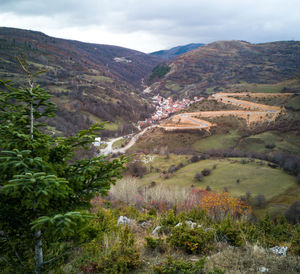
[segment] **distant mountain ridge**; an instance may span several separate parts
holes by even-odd
[[[296,41],[287,41],[257,44],[253,44],[243,41],[219,41],[207,45],[181,55],[174,59],[167,62],[165,65],[170,67],[169,72],[159,79],[154,79],[155,83],[152,82],[151,89],[155,94],[158,90],[162,96],[190,97],[222,91],[245,91],[249,89],[257,89],[267,84],[274,89],[281,91],[281,84],[283,89],[293,92],[300,92],[299,88],[300,68],[300,42]],[[270,92],[267,88],[265,92]],[[288,83],[283,81],[291,81]]]
[[[150,55],[158,57],[164,60],[170,60],[176,58],[176,57],[192,50],[196,49],[205,45],[206,44],[200,43],[192,43],[185,45],[181,46],[177,46],[167,50],[163,50],[157,51],[150,53]]]
[[[51,37],[40,32],[3,27],[5,28],[0,28],[0,78],[9,79],[21,84],[25,79],[15,57],[23,52],[30,66],[33,71],[45,69],[46,73],[37,78],[38,84],[52,93],[58,106],[56,130],[70,133],[93,122],[102,121],[111,121],[115,123],[115,129],[127,123],[138,120],[146,116],[151,106],[137,94],[142,89],[141,82],[161,60],[157,58],[141,52],[116,46],[94,44]]]

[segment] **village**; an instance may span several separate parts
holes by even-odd
[[[155,113],[150,117],[152,118],[147,118],[143,121],[138,121],[138,127],[141,128],[148,126],[152,124],[156,124],[160,120],[168,118],[172,113],[178,112],[182,110],[192,104],[203,99],[202,97],[200,98],[196,96],[195,96],[193,100],[184,98],[185,99],[173,101],[172,97],[165,98],[159,95],[157,95],[152,97],[152,104],[156,109],[155,108]]]

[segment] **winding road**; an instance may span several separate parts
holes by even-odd
[[[203,129],[208,130],[215,125],[207,121],[197,118],[200,117],[210,117],[227,116],[232,115],[246,119],[248,125],[253,122],[269,121],[274,120],[281,111],[281,108],[277,106],[271,106],[238,99],[232,97],[236,96],[243,97],[249,97],[253,96],[258,97],[263,97],[276,96],[280,97],[294,95],[290,93],[277,94],[271,93],[216,93],[211,96],[211,99],[244,108],[247,110],[237,110],[215,111],[206,111],[187,113],[183,113],[175,115],[163,122],[162,124],[150,126],[133,136],[127,145],[122,148],[113,149],[113,143],[125,137],[120,137],[112,139],[108,142],[106,142],[107,146],[106,148],[100,150],[100,154],[107,155],[114,153],[124,153],[135,144],[138,139],[150,129],[155,128],[162,128],[167,131],[195,129]]]

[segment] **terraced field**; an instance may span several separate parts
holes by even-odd
[[[259,122],[272,121],[284,110],[277,106],[273,106],[247,101],[247,98],[254,97],[260,97],[262,98],[271,96],[274,97],[286,97],[294,94],[288,93],[280,93],[276,94],[272,93],[257,93],[253,94],[249,93],[217,93],[213,95],[212,94],[211,99],[227,104],[233,105],[239,108],[243,108],[245,110],[233,110],[211,111],[206,111],[187,113],[176,114],[159,126],[163,128],[168,131],[176,130],[199,129],[204,129],[208,130],[215,125],[201,118],[211,118],[224,116],[228,116],[232,115],[246,120],[248,125],[255,122]],[[233,98],[237,96],[246,98],[244,100]]]

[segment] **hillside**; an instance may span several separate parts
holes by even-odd
[[[153,93],[160,92],[161,95],[168,96],[192,96],[223,91],[236,92],[248,91],[259,92],[279,92],[283,91],[300,92],[299,72],[300,74],[300,42],[292,41],[267,43],[261,44],[252,44],[242,41],[221,41],[212,43],[189,52],[182,55],[173,60],[166,63],[171,69],[162,77],[153,81],[151,87]]]
[[[48,90],[54,95],[54,99],[58,106],[57,120],[53,124],[57,132],[62,131],[68,134],[85,127],[92,122],[109,121],[115,122],[106,129],[121,130],[129,127],[129,123],[140,119],[147,115],[150,107],[144,100],[137,95],[141,85],[141,80],[149,74],[154,66],[160,63],[159,59],[140,52],[115,46],[92,44],[56,38],[51,37],[39,32],[8,28],[0,28],[0,77],[4,79],[10,79],[20,84],[24,82],[24,76],[16,59],[16,55],[24,54],[33,72],[39,70],[43,70],[47,72],[38,77],[37,82],[42,87]]]
[[[206,44],[198,43],[192,43],[186,45],[174,47],[170,49],[166,50],[162,50],[150,53],[150,55],[155,56],[164,60],[170,60],[175,58],[178,56],[195,49],[201,47],[205,45]]]

